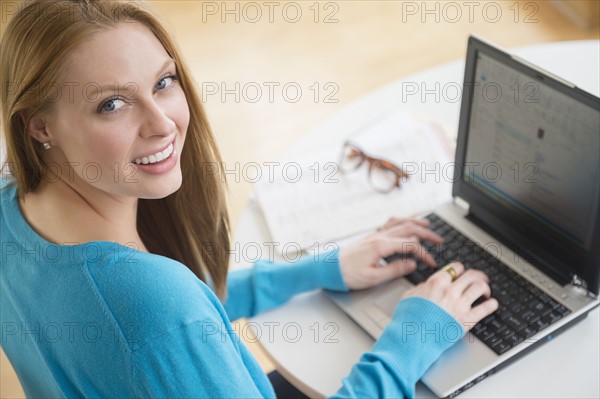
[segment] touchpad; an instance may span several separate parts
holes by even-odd
[[[390,318],[391,318],[401,297],[404,292],[413,287],[411,283],[406,280],[402,278],[393,284],[393,287],[389,287],[389,289],[384,292],[375,300],[374,305]]]

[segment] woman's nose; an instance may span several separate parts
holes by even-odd
[[[141,130],[141,134],[146,137],[157,135],[167,136],[173,133],[176,128],[174,121],[168,116],[163,107],[158,103],[154,101],[150,101],[144,108],[144,111],[141,116],[143,119],[143,126]]]

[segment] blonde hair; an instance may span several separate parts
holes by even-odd
[[[181,153],[182,185],[178,191],[162,199],[139,199],[137,231],[150,252],[172,258],[186,265],[197,277],[206,282],[208,277],[217,295],[224,299],[226,292],[226,280],[230,248],[229,235],[230,231],[226,200],[226,183],[220,179],[223,173],[221,157],[209,125],[195,85],[177,47],[157,15],[141,1],[107,0],[32,0],[23,2],[7,26],[0,44],[0,101],[2,117],[2,129],[6,139],[7,161],[19,196],[36,189],[43,178],[45,165],[41,156],[42,146],[25,131],[31,117],[52,112],[54,87],[66,57],[73,48],[99,31],[111,28],[124,21],[137,21],[149,28],[175,61],[180,84],[186,96],[190,114],[190,120],[185,142],[186,151]],[[217,173],[202,175],[202,165],[219,165]],[[31,111],[25,122],[19,114],[25,110]]]

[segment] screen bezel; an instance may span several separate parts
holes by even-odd
[[[456,172],[452,192],[453,197],[457,196],[469,203],[469,218],[493,233],[498,239],[529,261],[535,258],[535,265],[560,282],[565,283],[575,274],[585,281],[589,291],[597,295],[599,290],[600,260],[598,245],[600,238],[599,230],[600,210],[595,216],[591,248],[587,250],[560,238],[558,234],[534,220],[529,220],[525,215],[514,212],[484,192],[477,189],[465,180],[462,171],[465,167],[472,101],[476,78],[477,54],[480,52],[526,75],[535,81],[543,83],[585,105],[600,111],[600,99],[578,88],[569,86],[539,69],[535,69],[513,57],[509,54],[473,36],[469,36],[467,51],[455,162]]]

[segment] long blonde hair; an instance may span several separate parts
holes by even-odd
[[[73,48],[99,31],[115,27],[119,22],[134,21],[142,23],[151,30],[177,65],[179,80],[186,96],[190,114],[190,120],[185,143],[186,150],[181,153],[182,185],[178,191],[162,199],[139,199],[137,223],[138,232],[150,252],[172,258],[186,265],[197,277],[206,282],[208,277],[215,291],[221,298],[225,297],[230,244],[229,239],[230,228],[226,200],[226,183],[221,179],[224,175],[221,157],[209,125],[195,85],[177,47],[158,16],[142,2],[126,0],[32,0],[23,2],[7,26],[0,44],[0,101],[2,116],[2,129],[6,138],[7,162],[19,196],[36,189],[42,180],[46,166],[41,156],[42,146],[25,131],[31,117],[52,111],[54,87],[66,57]],[[204,174],[202,165],[218,165],[216,173]],[[19,113],[24,110],[32,111],[25,122]]]

